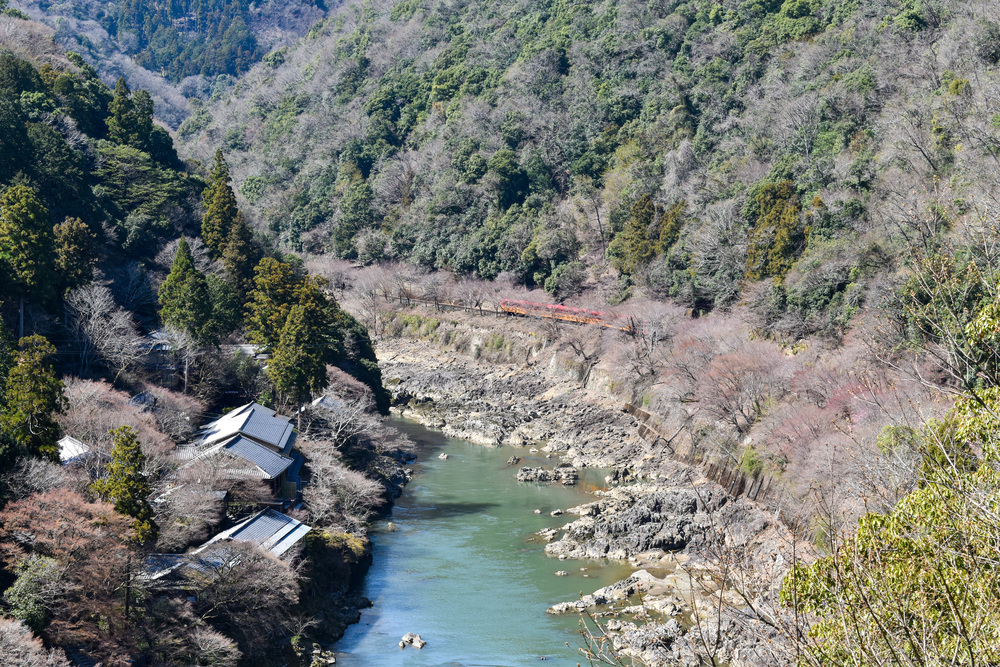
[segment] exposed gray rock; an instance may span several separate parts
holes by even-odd
[[[540,467],[521,467],[517,473],[516,480],[523,482],[560,482],[565,485],[573,485],[577,483],[579,478],[579,471],[574,467],[569,465],[561,464],[550,470]]]
[[[546,546],[546,553],[555,556],[564,555],[575,558],[613,558],[622,559],[650,550],[676,551],[682,549],[698,534],[711,526],[703,501],[708,501],[713,509],[718,503],[718,495],[707,492],[700,497],[692,490],[672,488],[666,489],[622,489],[614,490],[602,499],[576,509],[582,517],[567,525],[565,534],[561,539]]]

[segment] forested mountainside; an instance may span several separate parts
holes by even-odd
[[[324,279],[307,274],[300,259],[283,255],[250,231],[237,207],[226,162],[219,152],[208,169],[179,160],[169,133],[154,122],[152,96],[119,80],[111,90],[79,54],[58,48],[49,29],[0,4],[0,563],[0,661],[5,665],[155,664],[160,665],[309,664],[315,655],[301,642],[337,638],[358,604],[342,602],[353,576],[370,558],[364,524],[373,511],[398,492],[409,442],[376,418],[389,407],[369,334],[333,297]],[[252,418],[272,433],[244,456],[201,441],[198,427],[232,408],[243,401],[238,423]],[[233,526],[298,532],[288,543],[230,539]],[[302,506],[302,476],[310,475],[310,510]],[[307,525],[284,513],[294,506]],[[295,424],[275,411],[296,414]],[[309,405],[323,395],[329,403]]]
[[[110,306],[126,314],[126,332],[165,323],[189,334],[194,347],[217,345],[244,324],[244,308],[261,289],[284,290],[280,306],[272,299],[260,307],[278,307],[285,317],[300,289],[319,289],[299,267],[284,262],[265,239],[255,239],[241,219],[229,185],[228,170],[220,154],[207,179],[179,160],[168,132],[153,122],[153,103],[147,90],[131,91],[121,78],[113,91],[99,80],[96,70],[72,51],[62,55],[44,26],[10,15],[0,17],[0,202],[0,260],[4,269],[0,282],[6,308],[17,308],[18,337],[27,332],[73,334],[67,353],[80,352],[80,370],[89,370],[88,350],[93,333],[79,329],[81,319],[98,316],[80,304],[78,291],[98,283],[115,297]],[[385,406],[373,353],[362,328],[321,294],[312,294],[312,306],[330,311],[318,318],[331,327],[327,362],[340,363],[372,385],[382,410]],[[268,346],[276,342],[285,318],[269,312],[258,325]],[[193,253],[181,237],[198,237],[207,218],[214,234],[203,243],[196,238]],[[70,317],[59,326],[55,315],[64,308],[74,315],[76,329],[66,332]],[[255,283],[258,265],[265,260],[272,271]],[[103,364],[118,375],[127,369],[104,357]]]
[[[596,283],[613,302],[641,290],[703,311],[730,306],[747,293],[766,330],[791,339],[813,332],[840,333],[860,305],[879,297],[869,287],[908,247],[931,243],[960,216],[988,205],[996,194],[997,131],[996,66],[1000,53],[997,7],[985,2],[668,1],[658,2],[411,2],[347,5],[287,52],[249,72],[227,94],[199,107],[178,132],[185,150],[203,158],[222,145],[247,209],[286,246],[366,262],[395,259],[492,279],[503,273],[562,299]]]
[[[187,97],[209,97],[216,76],[239,76],[269,52],[305,34],[314,23],[324,17],[327,9],[323,0],[298,0],[291,2],[232,0],[175,0],[164,4],[133,0],[65,2],[45,0],[14,0],[10,5],[54,28],[56,41],[64,48],[81,54],[87,62],[95,66],[104,80],[112,82],[122,75],[132,86],[149,89],[157,103],[158,119],[176,125],[187,115]]]

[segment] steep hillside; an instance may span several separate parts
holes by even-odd
[[[641,290],[657,298],[670,297],[698,312],[727,306],[748,295],[763,329],[791,340],[818,330],[838,335],[861,305],[879,301],[884,281],[907,248],[934,242],[961,215],[990,203],[996,192],[996,62],[1000,55],[997,7],[988,3],[703,2],[413,2],[345,7],[282,57],[283,61],[259,65],[220,99],[200,108],[179,130],[183,149],[203,158],[220,145],[226,153],[247,208],[288,246],[365,262],[397,259],[492,279],[503,274],[563,298],[595,284],[614,302]]]
[[[252,2],[241,0],[178,1],[160,4],[132,0],[67,2],[52,2],[48,0],[16,0],[10,5],[55,29],[57,41],[65,48],[79,53],[98,70],[105,81],[111,83],[123,75],[131,86],[149,89],[156,99],[158,118],[175,126],[187,115],[187,97],[209,97],[214,79],[219,75],[238,76],[269,52],[303,35],[316,22],[324,17],[327,8],[323,0],[296,0],[292,2]]]

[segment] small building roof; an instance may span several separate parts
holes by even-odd
[[[217,535],[193,552],[200,555],[214,545],[227,540],[250,543],[276,556],[280,556],[288,551],[310,531],[311,527],[293,518],[271,509],[265,509],[227,530]]]
[[[233,554],[225,546],[225,542],[240,542],[249,543],[277,557],[286,553],[311,531],[311,527],[293,518],[270,509],[265,509],[215,536],[189,554],[152,554],[146,558],[143,578],[159,585],[178,587],[178,576],[182,582],[188,570],[203,573],[209,572],[229,562],[235,562]]]
[[[227,470],[230,477],[242,478],[249,477],[269,480],[277,478],[294,463],[295,458],[280,454],[261,444],[242,435],[236,436],[211,446],[203,450],[184,466],[192,465],[196,461],[224,453],[250,464],[244,468],[231,468]]]
[[[289,453],[294,443],[294,427],[290,422],[289,418],[276,415],[275,411],[255,403],[250,403],[233,410],[220,418],[202,426],[200,444],[207,445],[228,439],[239,434],[265,445],[285,455]]]
[[[61,464],[65,465],[81,461],[89,455],[91,450],[90,446],[83,442],[66,434],[58,441]]]
[[[241,435],[225,443],[222,448],[232,455],[237,456],[253,464],[263,473],[265,479],[274,479],[290,467],[294,462],[293,458],[276,453],[252,440]]]

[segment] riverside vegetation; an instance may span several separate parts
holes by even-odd
[[[167,664],[261,664],[312,660],[301,639],[335,633],[315,577],[317,563],[343,562],[335,589],[365,557],[364,521],[400,485],[407,446],[366,414],[396,409],[483,442],[531,445],[578,465],[611,465],[621,485],[582,507],[549,546],[553,554],[607,555],[659,567],[682,559],[697,583],[630,608],[646,624],[611,616],[584,634],[591,660],[690,664],[939,665],[997,661],[996,494],[998,260],[995,219],[1000,10],[985,2],[928,1],[562,2],[289,4],[287,16],[267,3],[113,3],[86,17],[59,20],[71,7],[0,1],[0,252],[5,320],[18,337],[0,344],[5,612],[0,641],[39,664],[63,664],[63,652]],[[147,595],[131,574],[148,548],[181,550],[208,536],[207,485],[190,479],[192,495],[152,507],[178,465],[171,453],[203,412],[219,412],[232,392],[293,410],[325,391],[333,379],[337,410],[301,425],[314,475],[303,506],[320,531],[298,570],[268,560],[250,571],[272,581],[265,616],[238,594],[221,601],[204,592],[192,602]],[[641,323],[631,333],[536,323],[504,323],[404,306],[410,296],[477,310],[511,296],[613,308]],[[764,504],[731,498],[689,463],[727,459],[749,476],[771,475],[781,490]],[[175,353],[178,392],[161,387],[136,349],[153,328]],[[69,473],[52,464],[61,432],[84,435],[107,456]],[[152,94],[121,79],[110,89],[99,73],[146,77],[142,68],[113,69],[122,52],[162,73]],[[654,570],[571,605],[573,609],[645,588],[670,589]],[[655,415],[658,437],[644,442],[620,407],[627,401]],[[82,527],[71,550],[52,528],[69,517]],[[242,342],[271,354],[267,369],[228,347]],[[262,501],[263,490],[240,484],[228,491],[246,504]],[[162,409],[144,412],[126,398],[144,390]],[[59,26],[57,32],[26,19],[25,10]],[[268,26],[282,46],[264,54]]]

